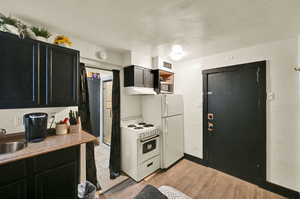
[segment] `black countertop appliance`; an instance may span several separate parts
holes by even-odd
[[[48,114],[44,113],[28,113],[30,114],[25,114],[23,120],[24,118],[25,134],[26,140],[29,142],[39,142],[44,140],[47,136],[47,128],[48,118]]]

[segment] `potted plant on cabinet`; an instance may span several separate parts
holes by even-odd
[[[69,38],[63,35],[59,35],[55,38],[54,43],[55,44],[61,46],[66,47],[66,45],[71,46],[72,44],[72,43]]]
[[[42,42],[47,42],[49,37],[52,35],[48,32],[48,30],[44,28],[41,28],[33,26],[32,28],[31,26],[31,30],[35,35],[37,40],[44,41]]]
[[[9,32],[13,34],[15,34],[19,36],[20,35],[19,28],[21,26],[20,22],[16,19],[9,17],[7,17],[3,15],[1,15],[0,18],[0,30],[2,31]]]

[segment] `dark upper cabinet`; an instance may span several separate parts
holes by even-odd
[[[73,106],[77,105],[78,92],[79,84],[78,80],[79,60],[79,52],[75,50],[61,47],[30,39],[20,39],[14,35],[0,31],[0,108],[26,108],[43,107],[66,106]]]
[[[144,69],[144,86],[149,88],[153,88],[154,86],[154,77],[151,69]]]
[[[149,69],[134,65],[123,68],[125,69],[124,70],[124,87],[146,87],[153,88],[153,75],[151,71],[151,69]]]
[[[49,61],[47,67],[47,85],[48,85],[46,90],[48,97],[47,101],[47,105],[56,106],[73,106],[77,105],[78,86],[78,82],[79,52],[65,48],[57,47],[47,47],[48,57]]]
[[[144,87],[144,69],[139,67],[134,67],[134,71],[133,69],[134,75],[134,85],[132,86],[140,87]]]
[[[12,35],[0,34],[0,108],[10,108],[27,107],[31,107],[35,106],[39,104],[39,92],[38,87],[39,73],[38,50],[38,44],[30,40],[21,40]]]

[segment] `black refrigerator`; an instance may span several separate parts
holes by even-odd
[[[91,120],[92,134],[97,137],[100,137],[100,96],[101,80],[100,75],[101,74],[97,73],[88,72],[87,78],[89,95],[90,116]]]

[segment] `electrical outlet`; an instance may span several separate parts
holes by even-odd
[[[267,101],[271,101],[275,100],[275,94],[272,92],[268,92],[267,95]]]
[[[230,56],[229,55],[228,60],[234,60],[236,58],[234,56]]]
[[[15,127],[19,127],[23,126],[23,116],[21,115],[17,115],[16,117],[15,115],[14,121],[14,125]]]
[[[53,124],[55,122],[56,114],[57,113],[49,113],[48,116],[48,126],[54,127],[52,126],[52,122]]]
[[[53,118],[55,118],[56,113],[53,112],[48,114],[48,119]]]

